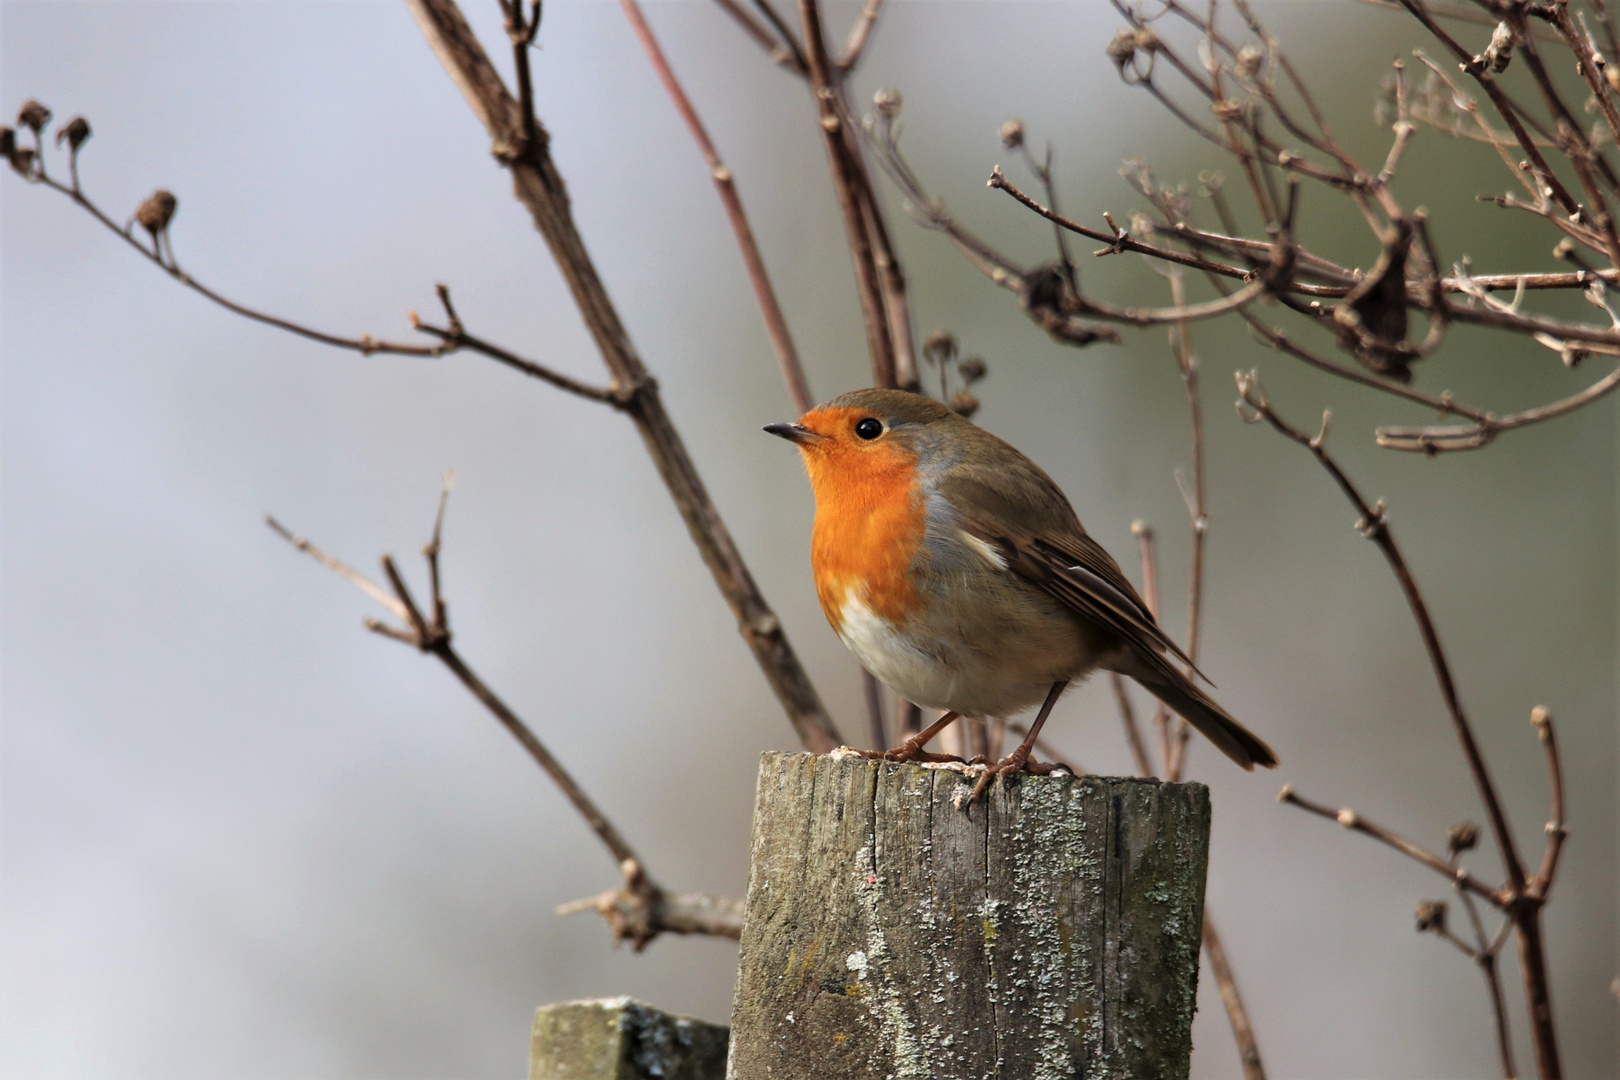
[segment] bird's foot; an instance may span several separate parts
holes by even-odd
[[[969,797],[967,805],[970,810],[996,777],[1003,777],[1021,773],[1047,775],[1060,769],[1073,773],[1072,767],[1059,762],[1040,762],[1032,759],[1029,750],[1020,747],[996,764],[987,767],[979,777]]]
[[[888,750],[855,750],[862,757],[893,763],[920,762],[931,763],[965,763],[963,758],[955,755],[929,752],[907,740],[899,746]]]

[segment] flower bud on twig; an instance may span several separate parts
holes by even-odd
[[[1017,118],[1010,118],[1001,125],[999,132],[999,137],[1004,147],[1008,149],[1016,149],[1023,145],[1024,139],[1024,126],[1022,120]]]
[[[1471,822],[1462,822],[1454,825],[1448,830],[1447,839],[1448,852],[1454,856],[1470,850],[1476,846],[1478,839],[1478,826]]]
[[[58,147],[65,141],[68,145],[71,152],[76,152],[87,141],[91,134],[91,128],[87,120],[81,116],[75,116],[69,122],[58,129],[55,138]]]
[[[936,329],[926,338],[923,346],[925,358],[931,363],[936,364],[948,363],[955,357],[957,350],[957,340],[948,330]]]
[[[899,115],[904,101],[899,91],[893,88],[883,88],[874,93],[873,100],[873,105],[878,114],[886,119],[892,120]]]
[[[1244,81],[1253,81],[1263,62],[1264,53],[1258,46],[1250,44],[1244,46],[1239,50],[1234,69],[1237,76]]]
[[[1416,906],[1415,913],[1416,930],[1421,933],[1425,932],[1444,933],[1447,923],[1447,904],[1443,901],[1422,901]]]
[[[22,107],[18,115],[17,122],[20,127],[27,127],[37,135],[48,125],[52,111],[36,100],[30,99]]]
[[[177,198],[167,190],[161,189],[155,192],[139,205],[135,215],[136,221],[152,235],[155,240],[165,232],[177,208]]]

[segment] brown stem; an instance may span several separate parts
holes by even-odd
[[[745,33],[770,55],[773,61],[803,75],[803,67],[799,65],[792,49],[777,38],[771,30],[761,23],[735,0],[716,0],[717,4],[738,23]]]
[[[727,215],[795,408],[802,414],[811,410],[816,403],[809,390],[802,365],[740,198],[732,172],[724,163],[694,108],[673,72],[637,1],[621,0],[621,5],[655,70],[703,157]]]
[[[1110,684],[1121,718],[1127,740],[1138,775],[1145,777],[1156,776],[1132,705],[1124,678],[1116,672],[1109,671]]]
[[[1476,82],[1487,95],[1514,135],[1540,180],[1549,190],[1549,194],[1568,215],[1576,215],[1580,206],[1554,173],[1520,120],[1522,110],[1506,96],[1495,79],[1448,32],[1435,21],[1421,0],[1400,0],[1403,7],[1416,18],[1447,48],[1462,67]]]
[[[1440,873],[1460,889],[1466,889],[1499,909],[1506,909],[1506,901],[1503,895],[1491,889],[1467,871],[1399,834],[1367,820],[1350,807],[1334,808],[1305,798],[1297,794],[1290,785],[1284,785],[1278,793],[1278,801],[1301,808],[1311,813],[1337,822],[1343,827],[1367,835]]]
[[[883,6],[884,0],[866,0],[858,17],[851,29],[843,57],[838,63],[839,68],[845,73],[852,71],[858,64],[868,43]]]
[[[863,668],[861,674],[862,689],[867,709],[869,728],[869,736],[872,748],[880,750],[890,747],[885,721],[883,702],[883,686],[871,673]]]
[[[439,346],[408,345],[376,339],[367,334],[353,339],[327,333],[259,311],[229,299],[205,286],[179,267],[172,257],[172,243],[169,248],[170,258],[166,261],[159,245],[148,251],[128,230],[118,225],[76,186],[71,187],[40,173],[29,178],[30,182],[39,183],[66,196],[173,279],[217,305],[242,317],[327,345],[354,351],[364,355],[383,354],[437,358],[452,350]],[[162,234],[167,237],[168,231],[166,227]]]
[[[1187,648],[1190,677],[1196,664],[1200,641],[1205,541],[1208,519],[1202,413],[1198,390],[1198,365],[1191,349],[1189,323],[1181,319],[1171,331],[1172,352],[1182,378],[1189,412],[1193,473],[1192,491],[1187,499],[1190,523],[1190,557]],[[1185,720],[1178,717],[1174,725],[1175,735],[1173,754],[1166,767],[1166,779],[1176,783],[1182,777],[1190,735],[1189,727]],[[1184,279],[1179,268],[1170,267],[1168,271],[1173,303],[1178,308],[1186,308]]]
[[[874,386],[896,387],[896,356],[886,303],[875,257],[870,221],[860,194],[861,181],[859,161],[851,151],[851,141],[844,130],[848,122],[841,107],[836,71],[829,57],[818,0],[799,0],[810,86],[817,105],[823,141],[854,267],[857,289],[872,367]]]
[[[1561,1080],[1562,1070],[1554,1023],[1541,924],[1542,905],[1538,902],[1521,903],[1514,908],[1512,915],[1519,944],[1519,965],[1524,982],[1538,1076],[1543,1080]]]
[[[701,897],[670,896],[647,875],[631,845],[542,741],[462,659],[453,645],[438,567],[443,517],[452,477],[447,473],[431,540],[422,551],[429,565],[431,618],[417,603],[390,555],[381,561],[394,593],[389,592],[267,516],[269,526],[295,547],[346,579],[400,620],[402,627],[374,619],[366,620],[367,629],[433,655],[485,706],[543,769],[612,856],[625,878],[624,886],[597,899],[613,896],[615,902],[596,905],[619,940],[629,940],[638,951],[662,932],[701,933],[735,938],[740,916],[739,902]]]
[[[1531,719],[1544,750],[1548,766],[1551,810],[1546,827],[1547,840],[1541,867],[1528,887],[1530,895],[1539,899],[1545,899],[1551,888],[1567,833],[1563,775],[1551,715],[1538,705],[1532,712]]]
[[[1388,448],[1432,454],[1447,451],[1472,449],[1488,445],[1502,432],[1562,416],[1601,398],[1620,387],[1620,366],[1614,371],[1582,391],[1556,402],[1500,417],[1484,417],[1472,424],[1454,426],[1384,427],[1376,431],[1377,445]]]
[[[828,752],[842,742],[776,617],[763,598],[662,403],[656,385],[630,341],[574,223],[565,184],[550,157],[544,130],[536,140],[523,140],[524,117],[457,7],[451,0],[407,0],[429,42],[491,137],[495,155],[512,173],[516,197],[526,206],[554,256],[617,388],[631,395],[625,410],[635,423],[692,537],[737,620],[741,631],[805,747],[817,752]]]
[[[1516,894],[1524,889],[1527,880],[1512,833],[1490,774],[1461,705],[1449,664],[1425,601],[1394,537],[1381,503],[1369,506],[1359,490],[1326,451],[1321,438],[1309,436],[1287,424],[1273,411],[1256,377],[1240,375],[1238,381],[1243,404],[1277,431],[1310,451],[1362,516],[1357,528],[1377,545],[1391,567],[1411,608],[1456,734],[1488,816],[1509,883],[1508,888]]]
[[[559,905],[555,913],[564,916],[592,910],[604,919],[614,931],[616,939],[645,943],[658,933],[695,934],[739,940],[744,922],[744,903],[739,899],[701,894],[675,894],[656,888],[638,887],[628,882],[624,886],[587,898]]]
[[[1255,1035],[1221,939],[1207,909],[1205,910],[1202,931],[1202,944],[1221,995],[1239,1051],[1245,1080],[1265,1080],[1266,1075]]]

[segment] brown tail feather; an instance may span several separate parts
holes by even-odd
[[[1144,671],[1131,670],[1126,672],[1183,718],[1238,764],[1249,771],[1256,764],[1269,768],[1277,767],[1276,755],[1265,743],[1227,713],[1223,708],[1177,671],[1155,668]]]

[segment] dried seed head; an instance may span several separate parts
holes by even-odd
[[[1239,101],[1231,99],[1222,99],[1212,103],[1211,108],[1213,113],[1222,120],[1235,120],[1242,117],[1244,110],[1244,105]]]
[[[1122,28],[1111,41],[1106,50],[1107,55],[1122,72],[1126,64],[1133,62],[1136,51],[1154,52],[1162,47],[1162,42],[1156,33],[1149,29]]]
[[[22,107],[18,115],[17,122],[20,127],[26,127],[32,130],[37,135],[48,125],[51,115],[51,111],[37,100],[29,99]]]
[[[873,98],[873,105],[878,114],[886,119],[892,120],[899,115],[904,101],[899,91],[893,88],[884,88],[875,92]]]
[[[135,217],[138,223],[156,238],[166,230],[177,208],[177,198],[166,190],[159,189],[138,206]]]
[[[1448,831],[1447,838],[1447,844],[1448,852],[1454,856],[1473,849],[1477,845],[1479,833],[1478,826],[1471,822],[1462,822],[1453,825]]]
[[[1009,118],[1000,126],[999,135],[1003,146],[1009,149],[1016,149],[1023,145],[1024,139],[1024,126],[1022,120],[1017,118]]]
[[[1474,63],[1484,65],[1494,74],[1501,74],[1508,67],[1516,40],[1513,30],[1506,21],[1497,24],[1493,32],[1491,40],[1485,51],[1474,58]]]
[[[957,352],[957,340],[948,330],[936,329],[926,338],[923,346],[925,358],[930,362],[936,364],[947,363],[954,358]]]
[[[949,403],[951,409],[964,418],[970,418],[980,408],[980,401],[975,395],[965,389],[956,392],[952,397]]]
[[[81,116],[75,116],[69,122],[58,129],[55,137],[58,147],[65,141],[71,151],[75,152],[87,141],[91,134],[91,128],[87,120]]]
[[[961,361],[957,369],[960,376],[965,383],[970,385],[984,378],[987,372],[986,362],[981,358],[976,356],[967,358]]]
[[[1235,72],[1239,78],[1248,81],[1252,81],[1259,71],[1264,59],[1264,53],[1258,46],[1250,44],[1244,46],[1239,50],[1235,66]]]
[[[0,155],[9,159],[14,155],[16,148],[16,131],[10,127],[0,127]]]
[[[1418,933],[1428,932],[1441,933],[1446,929],[1447,917],[1447,904],[1443,901],[1420,901],[1415,910],[1415,923]]]
[[[35,158],[35,150],[28,148],[13,147],[7,156],[14,170],[25,177],[32,178]]]

